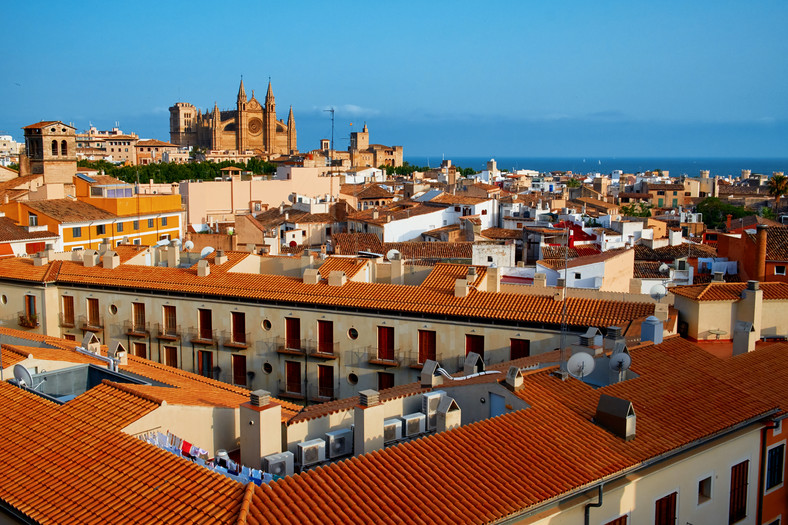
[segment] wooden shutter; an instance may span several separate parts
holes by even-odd
[[[333,366],[325,365],[318,365],[318,396],[325,398],[334,398],[334,371]]]
[[[246,364],[246,356],[243,355],[233,354],[232,357],[233,383],[237,385],[246,386],[247,379]]]
[[[97,298],[87,298],[88,310],[88,322],[90,326],[99,326],[100,322],[99,302]]]
[[[378,326],[378,358],[382,360],[394,360],[394,327]]]
[[[132,303],[133,311],[133,323],[135,329],[144,329],[145,321],[145,307],[144,303]]]
[[[175,306],[169,305],[165,305],[163,308],[165,328],[165,334],[175,334],[177,329],[176,314],[176,310]]]
[[[63,318],[64,324],[73,325],[74,323],[74,296],[63,296]]]
[[[436,360],[436,335],[435,331],[425,330],[419,330],[419,363],[423,363],[429,360]]]
[[[378,372],[378,390],[384,390],[393,387],[395,382],[394,379],[394,374],[385,372]]]
[[[232,336],[232,341],[238,343],[246,343],[245,318],[245,314],[242,312],[231,312]]]
[[[676,519],[676,511],[677,493],[673,492],[657,501],[655,509],[655,525],[675,525]]]
[[[512,360],[526,357],[530,356],[530,341],[522,339],[511,339],[511,350],[510,359]]]
[[[164,351],[165,365],[177,368],[178,363],[177,354],[177,347],[173,346],[165,346]]]
[[[300,363],[291,361],[286,361],[286,391],[293,393],[301,393],[302,386],[301,379],[301,368]]]
[[[198,309],[199,317],[199,338],[203,340],[213,340],[212,319],[212,311],[209,309]]]
[[[478,335],[466,334],[466,357],[470,352],[474,352],[484,358],[484,336]]]
[[[749,459],[732,467],[731,472],[730,498],[729,513],[729,523],[734,523],[746,517],[747,503],[748,469]]]
[[[300,330],[300,318],[286,318],[286,348],[291,349],[301,349]]]
[[[328,354],[333,354],[333,321],[318,321],[318,352]]]

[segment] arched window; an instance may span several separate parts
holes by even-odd
[[[57,140],[52,140],[52,155],[58,155],[58,144]]]
[[[67,142],[66,140],[62,140],[61,143],[61,155],[66,156],[67,154]]]

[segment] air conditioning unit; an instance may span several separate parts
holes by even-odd
[[[425,432],[426,426],[426,416],[422,413],[414,413],[401,416],[402,417],[404,428],[404,435],[407,437],[414,437]]]
[[[390,443],[402,439],[402,421],[399,419],[388,419],[384,421],[384,426],[383,430],[384,438],[384,443]]]
[[[297,444],[298,450],[298,459],[302,468],[311,465],[325,461],[325,441],[319,438],[303,442]]]
[[[441,399],[445,392],[443,391],[434,391],[422,394],[422,411],[426,417],[426,426],[427,430],[435,430],[437,423],[437,410]]]
[[[283,477],[294,474],[294,456],[292,452],[286,451],[285,452],[269,455],[264,457],[263,466],[266,473]]]
[[[342,429],[325,433],[325,440],[327,444],[329,458],[333,459],[347,455],[352,454],[353,450],[353,430],[349,429]]]

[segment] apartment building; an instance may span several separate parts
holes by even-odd
[[[349,396],[367,388],[382,389],[414,380],[426,359],[438,360],[449,372],[462,368],[467,353],[476,352],[487,364],[504,362],[515,356],[544,353],[558,347],[563,304],[552,297],[501,294],[499,269],[461,265],[437,265],[419,286],[353,281],[353,267],[320,271],[312,256],[297,258],[305,261],[301,278],[260,273],[265,257],[240,252],[216,253],[203,259],[193,253],[124,245],[111,250],[105,245],[101,254],[87,249],[76,256],[48,254],[43,258],[0,261],[0,277],[4,286],[0,315],[11,323],[40,332],[79,340],[91,331],[104,343],[114,338],[124,340],[132,354],[248,388],[263,388],[282,397],[311,402]],[[654,304],[568,298],[567,323],[571,331],[585,331],[588,326],[626,328],[634,321],[654,313]],[[392,283],[402,282],[406,262],[400,259],[380,264]]]

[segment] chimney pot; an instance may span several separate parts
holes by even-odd
[[[260,389],[261,390],[256,390],[250,393],[250,403],[254,406],[260,407],[267,406],[270,402],[270,392]]]
[[[359,392],[360,406],[375,406],[380,403],[379,396],[379,392],[371,389],[367,389]]]

